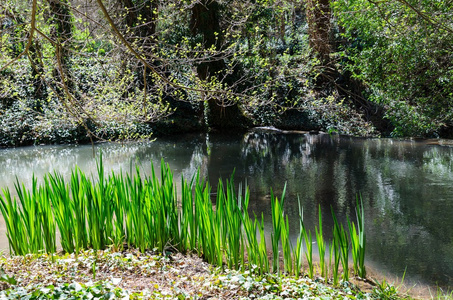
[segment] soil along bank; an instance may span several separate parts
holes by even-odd
[[[19,299],[27,296],[33,299],[54,299],[53,297],[67,297],[101,299],[280,299],[293,298],[316,299],[326,297],[330,299],[381,299],[386,295],[392,296],[392,299],[400,299],[395,293],[387,292],[378,288],[361,291],[354,285],[346,282],[335,288],[327,285],[318,279],[287,277],[274,274],[259,275],[252,270],[243,271],[223,270],[208,264],[196,255],[183,255],[179,253],[173,253],[165,256],[148,251],[144,253],[135,249],[119,251],[112,248],[105,251],[83,251],[78,254],[50,255],[31,255],[8,258],[0,258],[3,272],[0,299]]]

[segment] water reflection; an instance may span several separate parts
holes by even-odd
[[[369,262],[380,267],[385,271],[401,276],[406,268],[408,276],[413,279],[446,286],[453,286],[453,193],[453,148],[433,145],[420,141],[402,141],[386,139],[362,139],[346,137],[256,130],[243,135],[187,135],[161,139],[152,143],[112,144],[96,145],[95,152],[102,149],[106,169],[116,171],[127,170],[138,160],[149,173],[149,162],[153,162],[157,168],[162,157],[170,165],[177,179],[182,176],[189,179],[199,169],[202,176],[208,177],[213,184],[220,178],[228,178],[234,170],[236,182],[247,181],[251,191],[250,209],[259,215],[263,213],[268,223],[270,214],[270,187],[279,196],[287,183],[286,209],[295,233],[298,228],[298,198],[304,207],[304,220],[313,231],[317,220],[318,206],[321,206],[327,235],[332,235],[327,229],[331,226],[330,207],[334,209],[342,222],[346,222],[346,216],[355,217],[354,213],[356,196],[360,193],[364,201],[366,216],[366,229],[368,237],[367,255]],[[96,166],[91,146],[46,146],[26,148],[0,150],[0,180],[2,186],[13,186],[15,175],[22,181],[29,182],[33,172],[38,176],[53,170],[67,172],[77,164],[84,172],[95,172]]]
[[[353,215],[355,196],[360,192],[365,202],[368,239],[368,257],[390,271],[402,275],[406,267],[413,279],[423,280],[448,286],[452,284],[453,266],[452,246],[453,228],[453,196],[451,192],[453,185],[452,148],[435,146],[413,141],[373,140],[333,137],[327,135],[305,136],[288,134],[275,136],[271,134],[252,133],[244,140],[242,154],[249,167],[246,175],[254,178],[253,184],[257,191],[264,192],[268,186],[279,186],[286,181],[288,185],[288,203],[290,212],[297,210],[297,194],[305,207],[305,221],[312,224],[316,221],[316,207],[320,204],[327,219],[331,206],[340,216]]]

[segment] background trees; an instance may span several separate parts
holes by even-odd
[[[387,116],[395,126],[394,135],[426,136],[447,134],[451,135],[453,107],[453,75],[452,71],[453,29],[453,1],[423,1],[405,0],[371,1],[367,0],[353,1],[338,0],[333,3],[339,25],[345,30],[341,34],[343,41],[341,55],[344,59],[344,67],[352,72],[354,76],[367,86],[367,97],[371,100],[386,106]]]
[[[146,135],[156,131],[216,129],[220,130],[257,125],[275,125],[286,128],[318,129],[358,135],[383,134],[427,136],[451,134],[453,114],[451,107],[453,78],[452,69],[452,1],[387,0],[383,1],[309,0],[253,0],[241,1],[219,0],[178,1],[138,0],[100,0],[89,2],[77,0],[8,0],[0,3],[0,82],[0,136],[1,144],[25,144],[47,142],[65,142],[90,138],[132,138],[135,134]]]

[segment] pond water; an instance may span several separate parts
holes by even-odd
[[[304,208],[304,222],[313,231],[316,223],[320,204],[325,223],[324,227],[327,235],[332,235],[327,229],[331,227],[330,208],[334,209],[340,221],[345,222],[347,216],[355,218],[354,212],[357,194],[361,194],[365,208],[367,243],[367,263],[385,274],[401,277],[406,269],[406,277],[411,281],[443,286],[453,286],[453,147],[446,145],[432,145],[432,141],[395,140],[389,139],[365,139],[322,134],[314,135],[306,133],[285,133],[261,129],[238,135],[198,134],[161,138],[151,143],[103,144],[80,146],[42,146],[0,150],[0,187],[14,188],[15,178],[29,186],[33,172],[39,179],[45,172],[58,171],[67,175],[76,164],[86,172],[96,172],[96,164],[93,153],[102,150],[106,169],[116,171],[127,171],[138,161],[142,168],[149,171],[151,161],[158,167],[162,158],[169,164],[176,177],[189,178],[198,170],[214,184],[220,177],[226,179],[235,171],[235,182],[247,182],[251,191],[250,210],[259,215],[263,212],[266,222],[270,221],[270,188],[279,197],[286,182],[287,186],[285,209],[295,235],[298,230],[298,197]],[[0,248],[7,249],[7,243],[4,224],[0,224]]]

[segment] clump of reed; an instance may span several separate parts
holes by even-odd
[[[317,266],[313,259],[313,244],[311,231],[303,223],[303,210],[299,202],[299,222],[300,232],[295,246],[291,243],[289,219],[284,210],[285,187],[280,200],[271,192],[272,229],[271,234],[271,254],[269,258],[263,215],[251,217],[248,211],[250,192],[247,186],[235,190],[233,176],[225,183],[220,179],[217,186],[217,196],[212,200],[211,186],[197,175],[189,181],[182,179],[179,200],[172,173],[167,165],[162,160],[159,177],[152,165],[151,176],[144,176],[136,166],[135,174],[105,174],[101,156],[97,166],[97,179],[91,179],[78,168],[73,170],[69,181],[65,181],[62,175],[57,173],[47,174],[40,185],[34,176],[31,190],[27,190],[22,183],[16,183],[17,200],[7,188],[0,197],[0,209],[6,223],[10,252],[19,255],[42,252],[53,253],[57,250],[57,235],[59,231],[61,248],[68,253],[77,253],[86,248],[101,249],[111,246],[119,249],[126,245],[142,250],[155,249],[164,253],[169,250],[176,250],[181,252],[194,251],[205,258],[209,263],[234,269],[249,267],[258,273],[283,272],[299,277],[302,273],[314,278]],[[352,253],[354,273],[362,278],[366,275],[364,263],[365,251],[365,240],[363,206],[357,198],[357,225],[348,218],[348,232],[338,221],[333,211],[334,227],[334,237],[330,244],[330,258],[328,263],[325,258],[326,249],[329,244],[324,238],[320,208],[319,213],[319,224],[315,229],[319,258],[319,275],[326,278],[331,276],[334,284],[338,284],[340,276],[339,262],[342,262],[342,280],[349,281],[349,249]],[[308,270],[302,270],[304,253]]]

